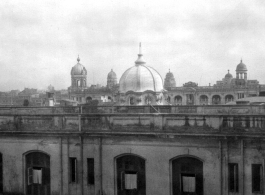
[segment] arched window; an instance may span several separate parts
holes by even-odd
[[[148,105],[152,104],[152,97],[149,95],[145,97],[145,104]]]
[[[208,97],[205,95],[201,95],[200,98],[200,105],[208,105]]]
[[[79,79],[78,81],[77,79],[76,84],[77,82],[77,87],[80,87],[81,84]]]
[[[167,98],[167,102],[170,103],[171,101],[171,97],[169,95]]]
[[[117,189],[117,195],[138,194],[145,195],[146,193],[146,186],[145,165],[145,160],[142,158],[138,156],[130,154],[126,155],[124,155],[116,159]]]
[[[135,103],[134,97],[130,97],[129,99],[129,103],[130,105],[134,105]]]
[[[174,101],[175,104],[178,105],[182,105],[182,97],[178,95],[179,96],[175,96]]]
[[[218,95],[214,95],[212,98],[212,104],[215,105],[221,104],[221,97]]]
[[[194,95],[192,94],[186,94],[186,101],[187,105],[194,105]]]
[[[29,195],[49,195],[51,194],[50,185],[50,156],[42,152],[32,152],[25,155],[25,178],[26,194]]]
[[[86,98],[86,103],[90,102],[92,100],[92,96],[91,98],[90,96]]]
[[[230,95],[226,95],[225,98],[225,103],[231,102],[234,101],[234,97],[233,96],[229,94]]]
[[[182,158],[177,158],[173,160],[172,161],[172,181],[173,195],[181,195],[179,194],[185,195],[194,194],[199,195],[203,195],[203,162],[197,159],[198,158],[188,157],[180,157]]]

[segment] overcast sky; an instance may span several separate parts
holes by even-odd
[[[169,68],[173,72],[178,86],[182,86],[184,82],[193,81],[202,85],[213,84],[224,77],[228,69],[235,78],[235,69],[241,58],[248,67],[248,79],[257,79],[261,84],[265,84],[265,0],[244,0],[240,1],[222,0],[185,0],[159,1],[149,0],[129,1],[125,0],[87,1],[43,0],[39,1],[33,0],[22,1],[0,0],[0,91],[7,91],[13,89],[24,89],[24,87],[45,89],[51,84],[57,89],[65,89],[70,86],[71,77],[70,72],[72,67],[77,63],[76,59],[79,53],[81,61],[88,71],[87,84],[98,84],[106,85],[108,72],[112,69],[117,73],[118,81],[125,70],[133,66],[137,58],[139,42],[142,42],[142,52],[148,65],[156,69],[164,79]]]

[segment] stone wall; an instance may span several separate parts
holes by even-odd
[[[229,192],[228,163],[237,163],[239,167],[239,190],[238,194],[252,194],[252,177],[251,168],[253,164],[262,164],[264,169],[265,145],[265,115],[260,112],[264,107],[219,107],[223,109],[241,108],[239,110],[250,109],[257,114],[235,113],[221,114],[189,113],[81,113],[80,108],[74,108],[75,112],[70,113],[58,112],[54,108],[37,109],[37,108],[21,110],[6,110],[0,112],[0,149],[3,159],[3,181],[5,193],[26,193],[25,155],[34,151],[42,152],[50,156],[51,182],[51,195],[73,195],[100,194],[113,195],[117,194],[116,158],[123,155],[136,155],[141,157],[145,160],[146,186],[146,194],[168,195],[172,194],[172,160],[181,157],[190,157],[198,159],[203,162],[204,195],[214,194],[218,195],[234,193]],[[87,177],[88,170],[87,163],[87,158],[95,158],[95,185],[88,184]],[[69,157],[77,157],[77,182],[69,182]]]

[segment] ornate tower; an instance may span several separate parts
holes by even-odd
[[[166,89],[172,87],[176,87],[176,83],[173,73],[170,72],[170,68],[169,71],[166,75],[164,82],[164,88]]]
[[[71,81],[72,79],[71,86],[73,88],[80,88],[78,89],[86,88],[87,86],[86,82],[87,78],[87,71],[83,65],[81,63],[80,65],[80,60],[79,55],[77,59],[77,63],[73,68],[72,66],[71,75]]]
[[[247,69],[246,65],[242,62],[242,58],[241,61],[237,66],[236,71],[236,76],[237,82],[236,80],[237,85],[247,85]]]
[[[116,85],[117,85],[117,77],[115,72],[111,69],[111,72],[108,73],[107,80],[107,87],[111,89],[112,88]]]

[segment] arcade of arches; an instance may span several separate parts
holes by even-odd
[[[117,195],[146,195],[146,161],[143,157],[133,154],[122,154],[115,158],[116,176],[116,183]],[[191,195],[189,194],[203,195],[203,162],[197,158],[192,156],[178,156],[169,161],[171,166],[172,184],[173,195]],[[24,155],[25,165],[24,172],[25,180],[25,194],[30,195],[51,195],[51,169],[50,156],[42,151],[31,151],[33,152],[28,152]],[[77,158],[70,158],[69,167],[70,182],[75,183],[77,182]],[[94,185],[94,170],[90,170],[88,173],[88,182]],[[94,159],[88,158],[88,166],[94,167]],[[2,182],[3,176],[1,171],[0,183]],[[0,152],[0,160],[2,160],[2,156]],[[1,169],[2,171],[2,163],[0,163]]]
[[[202,95],[198,96],[198,100],[195,100],[195,98],[193,94],[187,94],[186,97],[184,95],[184,99],[181,95],[177,95],[171,98],[169,95],[167,99],[168,103],[175,105],[213,105],[219,105],[225,103],[233,102],[235,98],[234,97],[234,96],[230,94],[223,96],[223,98],[219,95],[213,95],[212,97],[207,95]],[[224,101],[224,102],[221,101],[225,100]]]

